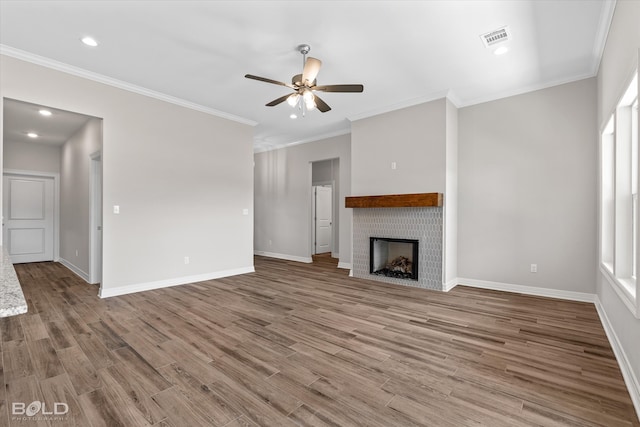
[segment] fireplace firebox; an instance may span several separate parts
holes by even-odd
[[[370,237],[370,274],[417,281],[418,280],[419,240],[374,237]]]

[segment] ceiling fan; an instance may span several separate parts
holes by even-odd
[[[316,108],[323,113],[331,110],[331,107],[313,92],[331,92],[356,93],[363,92],[363,85],[359,84],[323,85],[318,86],[316,81],[322,62],[316,58],[306,57],[310,50],[310,45],[303,44],[298,46],[298,50],[303,56],[303,69],[302,74],[295,75],[292,79],[291,84],[249,74],[244,75],[246,78],[283,86],[293,89],[293,93],[282,96],[266,104],[266,106],[272,107],[280,104],[286,100],[293,108],[297,107],[301,109],[304,117],[305,111]]]

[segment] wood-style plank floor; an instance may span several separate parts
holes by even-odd
[[[256,273],[100,300],[95,286],[87,285],[59,263],[15,265],[29,306],[28,314],[0,319],[0,425],[19,426],[281,426],[298,425],[321,426],[640,426],[617,364],[593,305],[461,287],[442,293],[351,278],[328,257],[320,257],[311,265],[256,257]],[[67,403],[70,412],[57,418],[40,414],[26,420],[12,415],[12,403],[34,401]]]

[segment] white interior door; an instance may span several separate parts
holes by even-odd
[[[54,180],[50,178],[25,175],[18,175],[8,174],[3,176],[3,246],[7,249],[13,263],[21,263],[49,261],[54,260]]]
[[[324,253],[332,251],[332,188],[329,186],[316,186],[315,191],[315,253]]]

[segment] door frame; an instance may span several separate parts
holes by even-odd
[[[53,179],[54,195],[54,210],[53,251],[53,259],[55,262],[59,262],[59,250],[60,240],[59,236],[60,222],[60,174],[56,173],[35,171],[14,169],[3,169],[2,176],[17,176]],[[0,233],[1,242],[4,242],[4,225]],[[3,192],[7,190],[2,187]],[[4,185],[1,182],[0,185]]]
[[[98,224],[99,213],[103,213],[102,204],[102,176],[101,172],[102,168],[97,169],[97,162],[100,162],[102,167],[102,152],[99,150],[89,155],[90,161],[89,185],[90,197],[89,240],[89,283],[92,284],[102,283],[102,273],[102,264],[103,260],[102,251],[102,239],[98,239],[98,232],[97,228]],[[98,274],[98,263],[100,263],[100,274]]]

